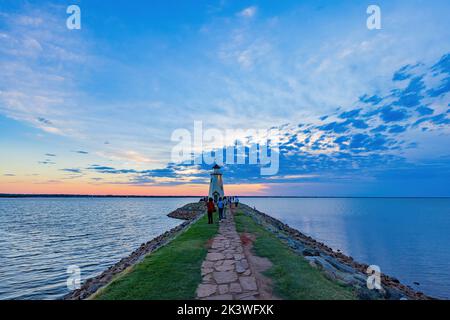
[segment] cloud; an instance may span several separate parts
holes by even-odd
[[[55,165],[56,163],[52,161],[48,160],[44,160],[46,161],[40,161],[37,163],[44,165]]]
[[[170,164],[165,167],[166,168],[158,169],[139,170],[128,168],[122,168],[120,169],[108,166],[94,165],[87,168],[87,170],[93,171],[99,174],[104,174],[110,176],[122,176],[126,178],[119,184],[142,185],[178,185],[188,183],[205,183],[209,180],[208,175],[208,171],[196,166],[180,164],[181,165]]]
[[[73,168],[63,168],[65,169],[60,169],[60,171],[71,173],[75,173],[79,174],[82,173],[81,169]]]
[[[85,155],[89,154],[89,152],[81,150],[77,150],[79,151],[72,151],[75,153]]]
[[[87,170],[90,170],[98,172],[96,173],[111,174],[133,174],[138,173],[138,171],[133,169],[116,169],[112,167],[106,166],[99,166],[95,165],[87,168]]]
[[[21,15],[17,17],[16,18],[16,22],[21,25],[29,27],[37,27],[43,24],[44,20],[40,17],[34,17],[25,15]]]
[[[149,157],[148,157],[137,151],[131,150],[112,150],[108,151],[103,151],[96,153],[102,157],[118,161],[124,161],[128,163],[143,164],[149,164],[158,162],[158,161]]]
[[[75,120],[68,116],[75,107],[76,96],[80,96],[76,86],[77,68],[83,61],[86,65],[86,46],[80,39],[80,35],[72,34],[68,36],[65,24],[61,22],[60,15],[61,6],[41,5],[37,6],[30,4],[16,11],[3,13],[0,28],[0,67],[2,74],[0,81],[0,112],[10,118],[24,122],[47,133],[74,137],[80,134],[76,130]]]
[[[247,18],[251,18],[255,16],[257,12],[258,8],[255,6],[251,6],[244,9],[238,13],[239,16]]]
[[[445,146],[449,134],[448,129],[449,120],[448,103],[442,105],[441,101],[450,91],[443,92],[437,97],[425,94],[435,87],[441,87],[441,82],[447,80],[429,81],[429,87],[423,79],[437,77],[434,67],[428,69],[424,63],[420,63],[421,71],[414,68],[401,68],[392,81],[393,89],[387,88],[386,93],[360,95],[355,103],[358,107],[342,107],[331,113],[319,116],[316,121],[289,124],[277,127],[281,131],[280,150],[280,172],[274,177],[261,177],[259,165],[226,165],[224,169],[228,183],[247,183],[254,181],[270,183],[291,181],[300,182],[306,180],[316,183],[325,183],[331,180],[350,181],[365,179],[372,182],[378,179],[385,179],[395,167],[413,175],[415,171],[422,172],[435,169],[424,164],[423,160],[415,161],[406,157],[409,151],[425,147],[420,142],[417,130],[427,128],[427,135],[432,135],[434,139],[440,139],[442,151],[448,155]],[[171,163],[165,169],[133,172],[137,175],[130,180],[134,183],[155,183],[162,182],[164,177],[164,183],[177,183],[181,182],[180,167]],[[191,178],[200,181],[208,176],[208,166],[202,165],[190,174]],[[404,97],[413,94],[421,107],[412,110],[409,103],[400,103]],[[438,166],[444,167],[450,179],[450,156],[434,163]],[[408,77],[404,76],[401,81],[399,74],[408,70]],[[397,87],[403,81],[403,89]],[[424,106],[433,105],[434,109]],[[396,179],[392,174],[391,179]]]
[[[291,180],[302,181],[307,180],[314,179],[319,177],[319,175],[303,174],[296,174],[298,175],[293,175],[275,176],[270,176],[266,179],[271,180],[277,180],[282,181]]]
[[[49,120],[42,117],[38,117],[37,120],[41,123],[45,124],[46,125],[52,125],[53,123]]]

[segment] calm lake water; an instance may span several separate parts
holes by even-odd
[[[0,199],[0,299],[58,299],[68,292],[66,285],[68,265],[76,265],[80,267],[82,280],[95,276],[135,250],[142,244],[178,225],[182,221],[169,218],[165,215],[179,207],[194,200],[187,198],[147,198],[141,199],[129,198],[24,198],[22,199]]]
[[[0,199],[0,299],[58,299],[66,293],[67,266],[78,265],[81,269],[83,280],[98,274],[133,251],[141,244],[181,223],[180,221],[168,218],[166,214],[179,207],[197,199],[181,198],[26,198],[22,199]],[[450,299],[450,199],[308,199],[246,198],[240,200],[275,217],[334,248],[339,249],[361,262],[379,265],[383,272],[396,277],[406,284],[433,296]],[[419,286],[412,284],[419,281]]]
[[[288,199],[270,198],[240,199],[245,203],[282,221],[310,236],[353,257],[358,261],[380,266],[382,272],[393,276],[414,288],[435,297],[450,299],[450,199],[368,199],[358,198],[340,199],[306,198]],[[414,285],[416,281],[421,285]]]

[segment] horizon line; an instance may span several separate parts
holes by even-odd
[[[116,195],[108,194],[100,195],[78,194],[16,194],[0,193],[0,198],[19,198],[36,197],[63,197],[96,198],[202,198],[207,197],[204,195]],[[332,196],[328,195],[310,196],[300,196],[278,195],[267,195],[263,196],[259,195],[229,195],[232,196],[237,196],[241,198],[325,198],[373,198],[380,198],[415,199],[443,199],[450,198],[450,196]]]

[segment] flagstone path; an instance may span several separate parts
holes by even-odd
[[[214,238],[211,246],[201,268],[202,282],[197,289],[197,299],[208,300],[257,300],[260,294],[255,276],[253,274],[244,251],[240,237],[236,230],[233,214],[234,209],[227,208],[226,215],[226,219],[220,223],[218,235]]]

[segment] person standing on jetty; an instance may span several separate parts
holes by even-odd
[[[209,200],[207,204],[208,223],[209,224],[213,224],[213,214],[216,210],[213,198],[209,198]]]
[[[218,209],[219,213],[219,221],[222,221],[224,219],[224,215],[223,215],[225,203],[224,204],[224,199],[221,197],[220,197],[217,204]]]
[[[235,206],[237,208],[239,203],[239,199],[237,196],[234,198]]]
[[[228,197],[227,199],[226,195],[223,200],[224,204],[223,215],[223,219],[227,218],[226,217],[226,212],[229,199]]]

